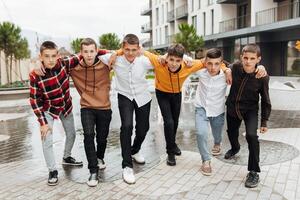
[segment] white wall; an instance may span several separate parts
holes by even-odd
[[[30,59],[25,59],[27,60],[23,60],[19,63],[20,62],[13,62],[12,69],[12,82],[24,80],[28,80],[29,79],[29,75],[30,69],[32,69],[34,65],[35,64],[31,63]],[[3,52],[0,52],[0,57],[1,75],[1,85],[7,84],[8,83],[6,70],[4,54]]]
[[[251,3],[251,26],[255,26],[256,24],[256,12],[257,12],[268,9],[272,8],[277,7],[277,3],[272,0],[252,0]]]

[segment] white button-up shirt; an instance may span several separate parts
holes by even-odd
[[[226,82],[226,78],[224,72],[220,69],[220,73],[214,76],[212,76],[208,73],[207,69],[202,69],[195,73],[199,76],[199,81],[196,93],[194,104],[197,107],[203,107],[206,111],[207,118],[208,117],[215,117],[225,112],[225,97],[227,85]]]
[[[132,101],[134,99],[139,107],[144,105],[151,101],[151,94],[148,89],[148,83],[146,79],[146,72],[150,69],[154,69],[147,57],[143,56],[136,57],[134,61],[131,63],[126,59],[124,55],[122,56],[118,56],[115,63],[113,67],[115,73],[115,77],[116,91],[120,94],[125,96]],[[108,64],[111,54],[106,54],[100,57],[103,63]]]

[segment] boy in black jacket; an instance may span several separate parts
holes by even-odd
[[[246,179],[245,186],[246,187],[252,188],[257,186],[259,182],[259,177],[258,172],[260,172],[259,161],[259,144],[257,132],[258,124],[259,96],[261,96],[261,117],[260,132],[263,133],[267,132],[267,123],[271,110],[271,105],[269,95],[269,75],[259,79],[255,78],[255,72],[257,64],[261,61],[261,54],[259,46],[255,44],[248,44],[242,50],[241,61],[232,64],[232,72],[233,82],[226,102],[227,108],[227,131],[231,147],[225,155],[225,159],[229,159],[239,152],[240,146],[238,139],[239,134],[239,130],[242,120],[244,120],[246,131],[246,138],[248,145],[249,152],[248,167],[249,172]]]

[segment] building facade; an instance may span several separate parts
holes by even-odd
[[[239,58],[240,50],[247,44],[252,43],[256,43],[260,45],[262,52],[262,59],[261,64],[266,66],[270,75],[293,76],[300,76],[300,53],[295,47],[297,40],[300,40],[300,4],[299,0],[149,0],[150,8],[147,13],[142,13],[142,15],[149,15],[150,19],[150,28],[147,29],[151,39],[147,45],[155,49],[164,49],[170,45],[175,34],[178,33],[178,24],[183,23],[193,24],[196,29],[198,34],[203,36],[205,43],[205,48],[217,47],[222,49],[225,59],[231,62]]]

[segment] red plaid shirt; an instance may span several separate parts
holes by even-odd
[[[80,57],[74,54],[74,56],[62,59],[58,59],[55,68],[50,69],[45,68],[46,72],[45,76],[37,76],[34,72],[30,73],[30,103],[33,110],[38,119],[41,126],[47,124],[44,112],[48,112],[54,118],[58,118],[62,112],[66,117],[72,110],[72,99],[70,95],[69,80],[69,74],[70,68],[72,68],[79,64]]]

